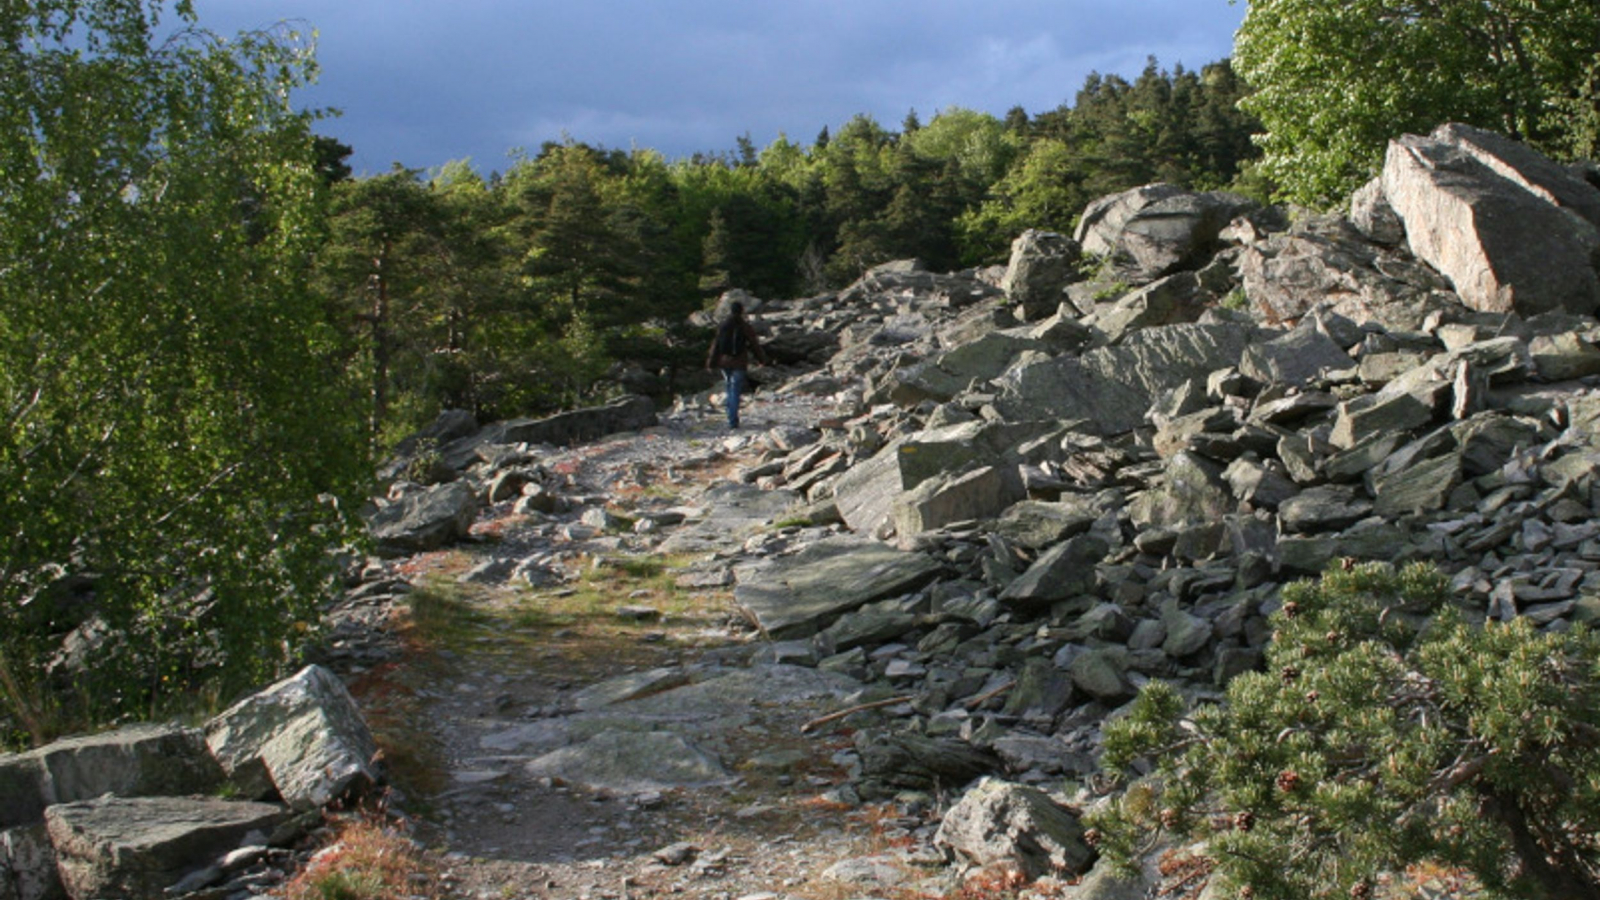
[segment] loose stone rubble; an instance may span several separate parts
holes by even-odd
[[[1170,680],[1193,702],[1217,700],[1230,679],[1259,666],[1283,586],[1342,559],[1434,562],[1451,576],[1457,605],[1476,618],[1526,617],[1546,630],[1600,619],[1600,322],[1596,322],[1600,187],[1515,144],[1457,125],[1394,142],[1382,175],[1357,195],[1350,216],[1291,216],[1232,197],[1155,184],[1096,202],[1075,237],[1029,233],[1007,267],[940,274],[909,261],[879,267],[840,293],[786,301],[743,298],[780,365],[759,392],[815,410],[810,419],[652,457],[652,437],[716,415],[716,392],[684,398],[656,418],[613,418],[597,443],[591,431],[477,423],[449,413],[384,469],[393,484],[372,526],[379,548],[395,554],[475,540],[474,518],[516,513],[525,523],[475,551],[485,560],[462,578],[478,584],[561,584],[577,559],[607,554],[696,553],[706,560],[683,583],[731,592],[761,648],[740,657],[737,673],[691,662],[585,688],[567,707],[483,736],[483,749],[524,763],[467,774],[487,785],[526,777],[641,795],[726,783],[734,774],[718,749],[727,729],[761,727],[735,699],[779,690],[838,709],[811,732],[850,737],[833,758],[851,777],[826,789],[830,804],[884,804],[907,820],[900,864],[1085,879],[1060,897],[1175,896],[1172,878],[1150,865],[1142,881],[1120,882],[1094,863],[1076,830],[1078,814],[1098,800],[1100,727],[1152,679]],[[381,611],[413,588],[392,563],[374,560],[353,572],[350,591],[331,609],[327,662],[356,671],[397,657]],[[739,459],[744,465],[688,507],[650,496],[647,484]],[[0,847],[27,847],[45,807],[69,801],[29,787]],[[0,760],[0,790],[44,783],[38,753]],[[837,881],[886,888],[894,875],[876,855],[833,871]],[[721,871],[729,860],[691,848],[652,865]],[[580,463],[613,456],[602,483],[579,478]],[[454,501],[438,516],[419,513],[448,490]]]
[[[1357,196],[1351,217],[1290,217],[1237,198],[1153,185],[1097,202],[1073,239],[1033,232],[1018,240],[1009,267],[938,275],[909,262],[880,267],[837,295],[760,303],[759,325],[772,345],[807,348],[777,391],[824,396],[835,410],[805,436],[775,430],[740,481],[785,498],[787,524],[747,543],[730,558],[735,600],[781,659],[862,680],[887,699],[840,720],[855,732],[854,780],[836,796],[861,803],[969,789],[939,841],[963,866],[1011,865],[1031,876],[1083,872],[1093,855],[1055,834],[1093,801],[1100,726],[1152,678],[1175,682],[1193,701],[1215,700],[1230,679],[1259,665],[1282,586],[1342,559],[1433,562],[1452,575],[1457,603],[1474,616],[1528,617],[1544,628],[1565,628],[1600,616],[1600,449],[1593,440],[1600,409],[1595,220],[1600,189],[1522,147],[1459,125],[1395,141],[1383,174]],[[672,534],[694,525],[661,526],[637,550]],[[1092,279],[1079,275],[1096,256],[1108,261]],[[483,466],[465,473],[476,484],[496,477]],[[1135,890],[1097,874],[1106,891]],[[990,834],[998,848],[957,835]]]

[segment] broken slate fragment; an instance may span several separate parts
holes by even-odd
[[[935,578],[941,565],[923,553],[902,551],[863,538],[838,536],[809,545],[792,555],[736,568],[735,600],[774,641],[814,635],[840,616],[873,601],[912,592]]]

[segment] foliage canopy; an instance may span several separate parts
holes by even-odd
[[[1241,104],[1262,121],[1263,172],[1280,186],[1286,199],[1321,207],[1345,196],[1377,171],[1387,141],[1404,133],[1425,133],[1441,123],[1456,121],[1494,130],[1560,156],[1595,144],[1593,77],[1600,54],[1600,0],[1491,0],[1473,3],[1450,0],[1354,0],[1334,4],[1318,0],[1249,0],[1249,9],[1236,36],[1234,63],[1256,91]]]
[[[331,575],[330,546],[339,545],[365,464],[340,372],[326,357],[334,334],[307,285],[308,261],[322,234],[309,116],[290,107],[288,94],[313,73],[309,47],[291,32],[247,34],[228,42],[195,29],[191,3],[36,0],[0,6],[0,482],[0,700],[38,739],[46,737],[62,680],[72,680],[101,715],[154,706],[203,682],[220,693],[251,685],[288,659]],[[76,659],[49,658],[65,633],[76,629]]]
[[[1244,894],[1263,900],[1370,896],[1377,876],[1423,860],[1468,868],[1495,897],[1593,897],[1600,888],[1600,657],[1600,638],[1580,628],[1566,633],[1538,633],[1525,618],[1475,625],[1444,602],[1449,582],[1435,569],[1418,563],[1400,570],[1373,562],[1286,587],[1264,672],[1244,674],[1229,684],[1226,705],[1204,706],[1185,718],[1183,699],[1166,683],[1154,682],[1141,692],[1131,716],[1106,727],[1104,765],[1117,772],[1140,757],[1156,761],[1156,770],[1093,822],[1106,853],[1126,862],[1163,829],[1205,838],[1223,876]]]

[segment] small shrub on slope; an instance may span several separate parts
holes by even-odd
[[[1229,685],[1226,705],[1208,705],[1185,715],[1183,701],[1172,686],[1155,681],[1141,693],[1132,715],[1106,728],[1104,767],[1118,773],[1140,758],[1154,761],[1154,771],[1092,820],[1102,851],[1119,862],[1130,863],[1164,831],[1204,840],[1221,876],[1243,896],[1267,900],[1371,896],[1378,876],[1422,861],[1468,869],[1492,897],[1600,898],[1600,640],[1583,628],[1544,634],[1523,619],[1477,625],[1446,604],[1447,579],[1432,567],[1366,564],[1286,587],[1264,671],[1239,677]]]

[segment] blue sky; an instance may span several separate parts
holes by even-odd
[[[319,128],[353,146],[357,173],[382,172],[396,161],[421,169],[468,156],[481,171],[504,170],[512,147],[536,148],[564,136],[608,147],[651,147],[671,157],[731,150],[742,133],[763,147],[783,132],[802,143],[862,112],[895,129],[911,108],[926,122],[941,108],[966,107],[1001,115],[1017,104],[1036,115],[1070,101],[1090,71],[1136,76],[1151,54],[1168,70],[1178,62],[1191,69],[1226,56],[1246,5],[1217,0],[603,0],[195,0],[201,26],[226,34],[289,20],[317,30],[321,79],[301,97],[306,106],[339,108],[344,114]]]

